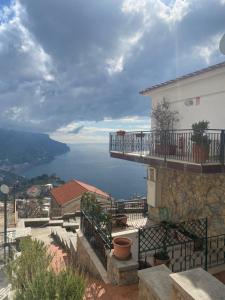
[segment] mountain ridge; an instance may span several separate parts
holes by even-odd
[[[56,141],[50,138],[48,134],[42,133],[37,133],[13,130],[0,128],[0,168],[9,171],[15,171],[15,169],[21,168],[23,169],[51,161],[55,158],[55,156],[63,154],[71,150],[65,143]]]

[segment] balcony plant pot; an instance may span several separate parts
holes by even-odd
[[[116,132],[117,136],[123,136],[127,133],[123,130],[120,130]]]
[[[154,254],[154,264],[155,266],[164,264],[165,265],[168,267],[170,263],[170,259],[168,253],[163,251],[159,252],[158,252]]]
[[[120,260],[126,260],[130,258],[131,256],[131,246],[133,242],[131,239],[123,237],[115,237],[112,242],[114,247],[113,253],[116,258]]]
[[[176,153],[177,145],[172,145],[174,144],[169,145],[157,144],[155,146],[155,153],[161,155],[176,155]]]
[[[192,143],[193,141],[192,148],[192,153],[193,161],[197,163],[202,163],[206,162],[209,158],[209,152],[211,141],[208,136],[207,133],[209,122],[207,121],[199,121],[199,122],[192,124],[192,128],[193,132],[191,138]]]
[[[195,143],[194,142],[192,146],[193,158],[194,162],[199,163],[205,163],[209,158],[209,148],[207,147],[202,146],[204,145],[199,145]]]

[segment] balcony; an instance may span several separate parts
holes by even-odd
[[[175,169],[199,173],[222,173],[225,169],[225,130],[211,129],[204,132],[200,137],[198,145],[192,141],[193,131],[188,129],[189,130],[157,131],[140,131],[130,132],[120,131],[110,134],[109,148],[111,157],[123,159],[149,165],[153,167],[162,166]],[[206,145],[206,139],[209,143]]]

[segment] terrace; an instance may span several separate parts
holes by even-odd
[[[225,130],[219,129],[209,129],[204,132],[199,132],[199,140],[198,144],[193,142],[193,136],[194,132],[191,128],[186,130],[150,131],[136,131],[132,132],[118,131],[110,134],[109,139],[109,148],[111,157],[132,161],[144,164],[151,165],[152,167],[163,166],[174,169],[194,172],[199,173],[222,173],[225,169]]]

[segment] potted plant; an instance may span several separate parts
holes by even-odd
[[[155,153],[161,155],[175,155],[177,147],[173,130],[174,130],[174,126],[179,120],[178,113],[179,115],[178,111],[172,111],[170,108],[170,103],[164,99],[163,100],[162,102],[157,104],[156,107],[153,107],[151,115],[152,122],[153,128],[155,131]]]
[[[124,237],[115,237],[112,242],[114,247],[114,249],[113,253],[116,258],[120,260],[126,260],[130,258],[131,256],[131,246],[133,242],[131,239]]]
[[[207,128],[208,130],[209,122],[207,121],[200,121],[198,122],[193,124],[192,127],[193,132],[191,137],[191,141],[193,142],[192,148],[193,158],[194,162],[201,163],[202,163],[206,162],[209,158],[209,150],[211,141],[208,136],[206,132]]]
[[[164,248],[160,251],[155,253],[154,256],[154,264],[155,266],[159,265],[164,264],[167,266],[169,266],[170,261],[170,257],[169,256],[166,248]]]
[[[154,263],[155,267],[157,265],[166,264],[164,265],[169,266],[170,260],[170,258],[168,254],[167,247],[168,231],[170,230],[171,226],[171,224],[170,223],[166,221],[162,221],[161,224],[162,234],[162,249],[154,254]]]
[[[124,130],[120,130],[116,132],[117,136],[124,136],[126,132]]]

